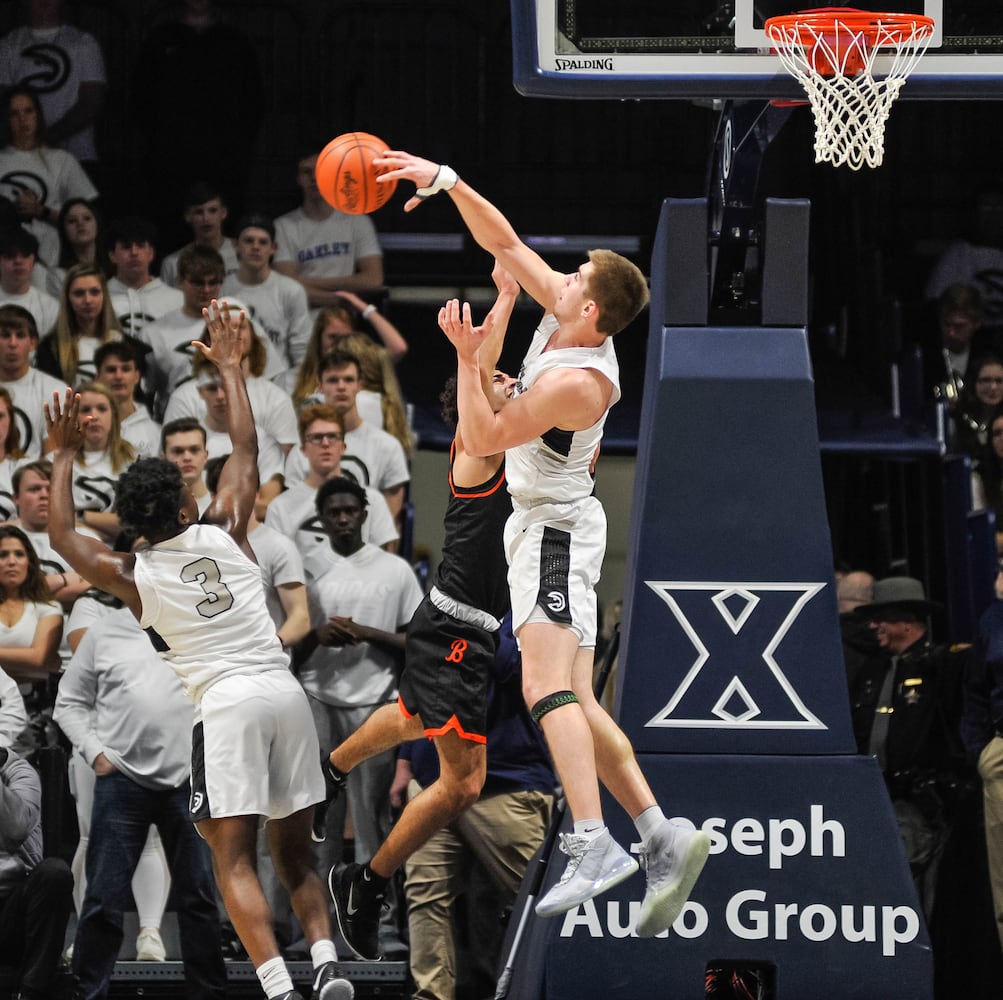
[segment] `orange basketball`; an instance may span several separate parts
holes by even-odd
[[[397,181],[378,183],[376,179],[382,171],[373,167],[372,161],[390,147],[375,135],[363,132],[350,132],[338,136],[325,146],[318,157],[315,170],[316,181],[321,194],[332,207],[349,214],[368,214],[383,206],[395,192]]]

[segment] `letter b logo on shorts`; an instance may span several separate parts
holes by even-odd
[[[451,652],[444,657],[445,661],[449,662],[462,663],[468,644],[467,640],[460,639],[456,639],[451,644]]]

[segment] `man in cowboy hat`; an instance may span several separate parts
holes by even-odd
[[[876,755],[884,773],[919,895],[928,919],[932,914],[937,869],[954,819],[957,795],[967,771],[959,736],[962,678],[968,645],[934,644],[928,637],[928,618],[942,606],[926,599],[922,582],[910,577],[889,577],[875,582],[872,602],[858,607],[857,613],[868,620],[887,658],[874,660],[860,670],[850,691],[852,720],[859,752]]]

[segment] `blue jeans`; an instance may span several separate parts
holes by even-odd
[[[125,775],[117,772],[96,779],[89,843],[86,859],[87,891],[78,923],[73,952],[73,971],[79,977],[83,995],[88,1000],[106,997],[123,936],[123,911],[132,905],[131,882],[151,824],[158,828],[172,880],[171,906],[176,910],[188,998],[223,998],[226,993],[226,972],[220,944],[220,929],[209,849],[190,822],[188,808],[190,790],[187,782],[177,789],[153,790],[140,786]]]

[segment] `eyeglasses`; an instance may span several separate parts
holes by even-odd
[[[344,435],[340,432],[319,432],[305,435],[305,442],[311,444],[322,444],[332,442],[340,442],[344,440]]]

